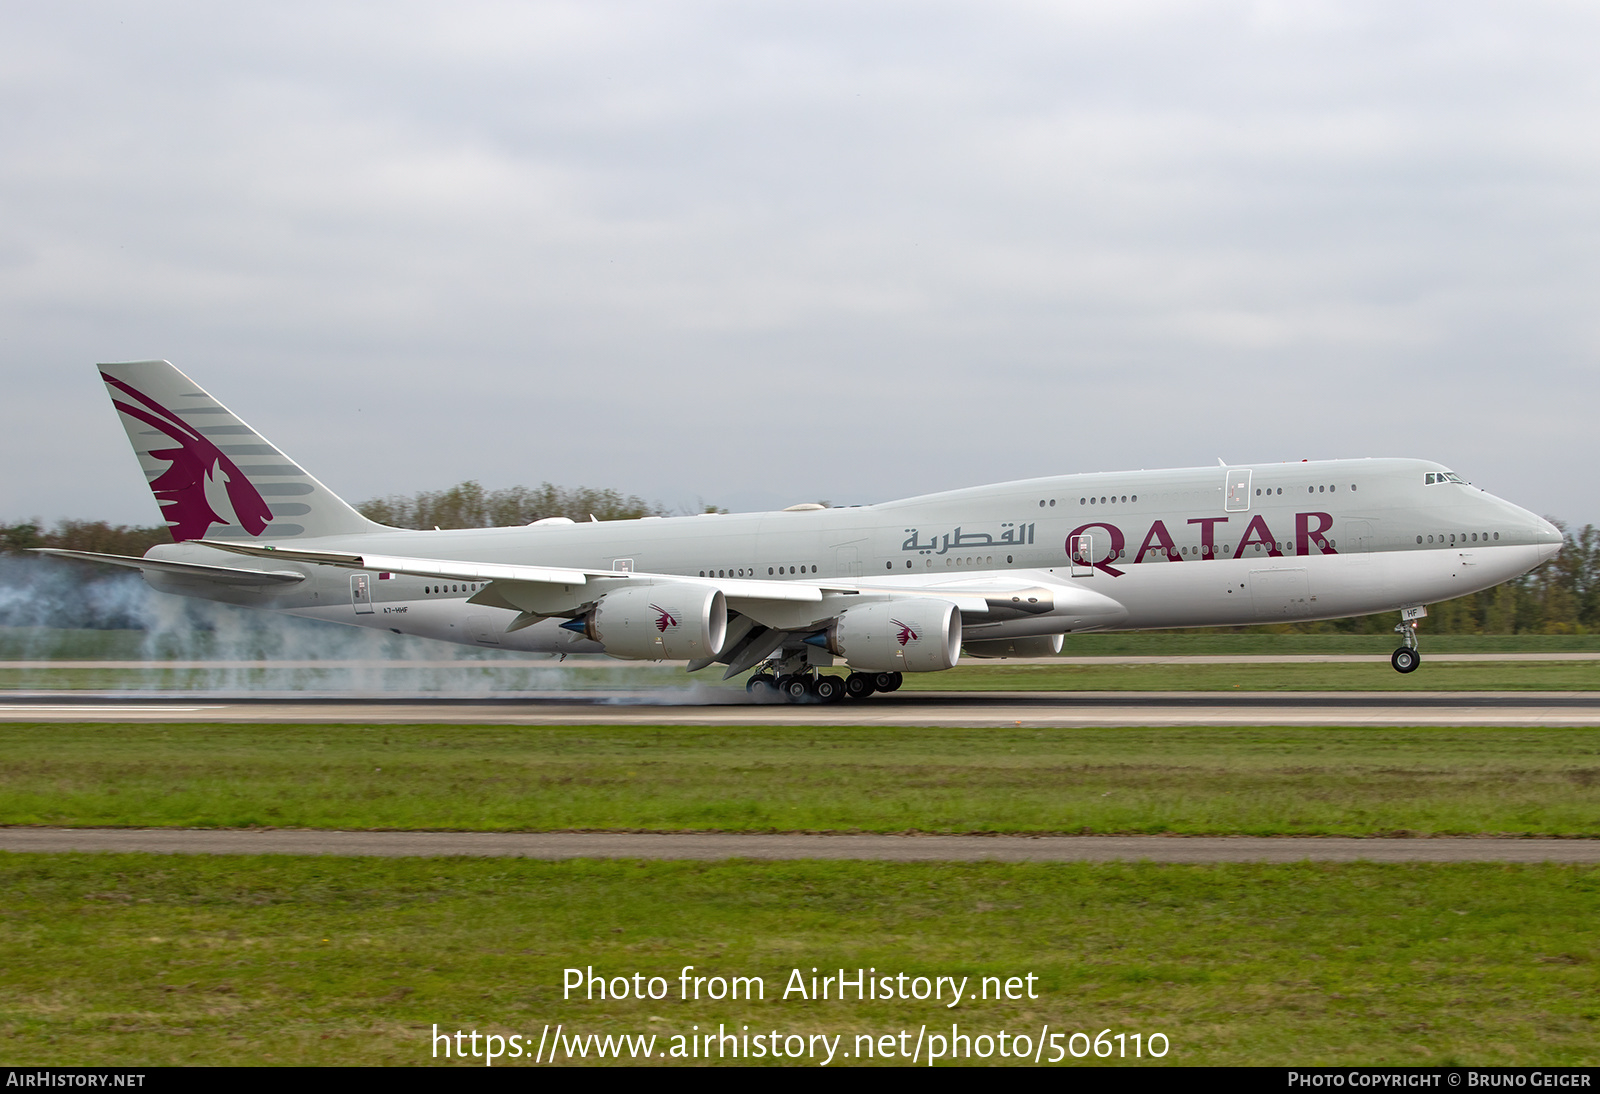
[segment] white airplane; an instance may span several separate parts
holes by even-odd
[[[1393,668],[1408,673],[1420,664],[1415,625],[1428,604],[1489,588],[1538,566],[1559,552],[1563,536],[1548,521],[1468,484],[1440,464],[1410,459],[1364,459],[1066,475],[982,486],[873,505],[831,508],[805,503],[782,511],[582,523],[555,516],[524,527],[420,531],[388,528],[367,520],[168,362],[102,364],[100,371],[176,543],[154,547],[142,558],[60,550],[45,553],[137,568],[160,591],[484,647],[545,653],[604,653],[624,659],[687,659],[689,672],[723,664],[724,679],[759,667],[748,687],[775,689],[790,700],[857,698],[899,687],[904,673],[951,669],[960,657],[1040,656],[1060,651],[1065,633],[1293,622],[1402,610]],[[853,670],[846,677],[819,672],[838,660]]]

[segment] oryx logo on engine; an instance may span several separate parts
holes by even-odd
[[[664,632],[670,627],[679,627],[679,622],[667,609],[655,604],[651,604],[650,609],[658,614],[656,624],[659,632]]]
[[[910,625],[897,619],[890,619],[891,624],[899,629],[897,635],[897,640],[900,646],[904,647],[911,641],[916,641],[920,637]]]

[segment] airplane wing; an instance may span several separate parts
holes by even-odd
[[[362,552],[341,552],[213,540],[197,540],[197,544],[243,555],[344,568],[397,573],[440,580],[485,582],[500,586],[472,598],[478,603],[527,611],[527,597],[519,596],[515,586],[584,586],[597,582],[603,587],[624,583],[685,583],[721,589],[734,610],[747,610],[761,603],[819,604],[826,594],[855,595],[866,593],[938,597],[955,601],[962,612],[987,612],[989,608],[983,593],[959,586],[866,586],[858,582],[767,581],[754,579],[706,578],[675,574],[505,564],[399,556]]]
[[[609,582],[679,582],[720,588],[731,600],[736,598],[780,601],[819,602],[827,585],[740,579],[710,579],[671,574],[504,564],[398,556],[361,552],[337,552],[290,548],[212,540],[198,540],[201,545],[245,555],[345,568],[397,573],[443,580],[581,586],[597,580]]]

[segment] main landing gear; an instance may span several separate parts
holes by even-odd
[[[868,673],[852,673],[846,678],[810,670],[789,674],[776,675],[764,669],[747,680],[747,692],[758,697],[780,698],[791,703],[833,703],[847,698],[864,699],[877,691],[892,692],[901,686],[904,677],[898,672]]]
[[[1417,620],[1402,621],[1395,629],[1402,635],[1404,645],[1394,651],[1391,656],[1391,664],[1398,673],[1409,673],[1415,671],[1420,664],[1420,653],[1416,632]]]

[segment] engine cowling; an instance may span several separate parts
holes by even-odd
[[[947,670],[957,663],[961,646],[961,619],[957,606],[952,602],[929,598],[910,598],[875,602],[845,609],[827,630],[827,649],[846,660],[854,670],[881,672],[923,672]]]
[[[979,658],[1002,658],[1043,657],[1059,654],[1063,646],[1063,635],[1057,635],[969,641],[963,642],[963,653]]]
[[[725,596],[720,590],[698,585],[668,583],[625,588],[604,595],[585,619],[585,634],[604,645],[607,655],[630,659],[693,659],[720,655],[727,633],[727,610]]]

